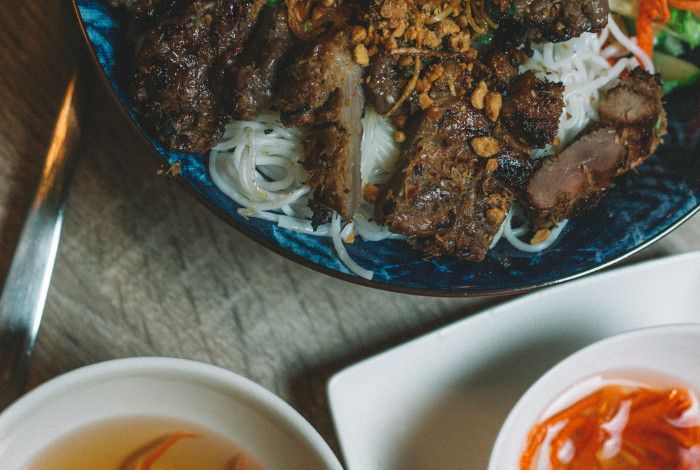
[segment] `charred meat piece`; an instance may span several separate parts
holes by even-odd
[[[224,91],[232,90],[232,95],[226,98],[231,110],[232,116],[237,119],[252,119],[269,106],[272,102],[280,71],[286,56],[290,51],[293,45],[292,36],[288,26],[286,8],[278,7],[268,7],[262,12],[260,21],[252,35],[254,39],[249,41],[239,58],[229,69],[227,73],[230,77],[223,81]]]
[[[466,63],[450,60],[445,60],[440,63],[429,68],[427,74],[430,75],[438,75],[438,77],[432,81],[429,95],[432,100],[436,101],[435,105],[452,100],[456,97],[462,98],[469,93],[470,94],[474,85],[485,75],[480,67],[473,66],[471,73],[468,68]]]
[[[467,62],[446,58],[437,63],[423,68],[424,83],[429,76],[430,88],[427,95],[438,104],[444,100],[451,100],[456,97],[462,97],[469,93],[476,82],[489,77],[489,71],[482,63],[470,60],[471,70],[468,66]],[[369,73],[366,83],[368,97],[377,111],[382,114],[387,113],[401,96],[413,72],[412,67],[400,67],[396,57],[386,53],[373,58],[370,64]],[[418,91],[414,90],[400,108],[394,111],[393,115],[410,115],[420,110]]]
[[[493,0],[503,15],[502,24],[514,34],[528,40],[557,42],[580,36],[583,32],[599,32],[607,25],[609,9],[608,0]]]
[[[153,28],[146,33],[136,57],[136,68],[131,94],[135,109],[145,124],[169,150],[192,152],[202,152],[212,147],[222,135],[223,127],[221,110],[222,100],[216,92],[217,87],[213,67],[224,56],[229,57],[237,55],[243,47],[255,22],[249,2],[234,0],[195,0],[181,15],[158,21]]]
[[[520,149],[501,140],[501,150],[493,157],[499,165],[493,172],[494,176],[500,180],[511,192],[517,195],[521,195],[525,193],[531,175],[535,166],[535,161],[526,153]]]
[[[592,131],[579,138],[559,154],[545,161],[541,167],[535,171],[528,185],[527,192],[529,205],[536,210],[535,228],[549,227],[552,222],[561,220],[580,209],[596,204],[602,194],[610,185],[614,177],[624,166],[626,148],[618,139],[617,131],[613,128],[603,127]]]
[[[618,83],[605,94],[601,101],[599,111],[601,121],[604,125],[615,126],[619,131],[621,140],[628,149],[625,165],[626,169],[633,168],[641,163],[655,150],[659,143],[659,135],[665,133],[666,119],[662,104],[663,91],[658,76],[652,75],[640,68],[635,68],[629,76],[621,78]]]
[[[289,69],[289,80],[281,91],[278,107],[282,113],[282,120],[287,125],[297,125],[312,124],[308,139],[305,143],[304,164],[309,174],[308,182],[314,190],[310,205],[318,209],[335,210],[346,219],[352,219],[361,195],[360,159],[361,155],[362,125],[361,119],[364,108],[364,95],[362,87],[363,68],[353,61],[347,34],[341,31],[321,41],[308,52],[297,58]]]
[[[534,173],[527,187],[527,197],[534,214],[535,228],[544,227],[578,212],[595,206],[604,192],[612,183],[615,176],[637,166],[652,153],[658,144],[660,135],[665,131],[665,116],[661,103],[662,91],[658,78],[636,68],[630,76],[622,78],[616,86],[606,92],[601,101],[600,107],[601,123],[587,132],[557,155],[547,160]]]
[[[640,68],[635,68],[628,77],[622,77],[617,84],[606,93],[600,104],[599,112],[601,121],[618,127],[655,124],[661,110],[662,89],[657,76],[653,76]]]
[[[530,145],[537,148],[552,143],[558,132],[559,122],[564,106],[562,95],[564,90],[563,84],[542,81],[538,79],[532,71],[528,71],[514,79],[508,91],[508,95],[503,104],[501,119],[506,128],[515,136]]]
[[[368,100],[373,104],[376,111],[381,114],[387,113],[393,106],[400,97],[411,75],[412,70],[407,68],[401,68],[398,63],[398,58],[388,53],[383,53],[376,56],[371,60],[368,74],[367,85],[367,90]],[[405,114],[409,112],[409,107],[408,102],[404,104],[395,114]]]
[[[284,78],[285,86],[281,89],[277,105],[281,112],[283,124],[293,126],[310,124],[314,122],[318,113],[336,90],[342,87],[347,75],[356,75],[359,70],[361,74],[361,67],[353,61],[350,50],[350,44],[347,33],[340,31],[312,45],[310,50],[302,51],[288,68],[287,74]]]
[[[395,173],[377,204],[377,218],[386,222],[391,231],[408,236],[411,245],[432,255],[449,254],[471,261],[479,261],[483,259],[494,236],[503,221],[510,199],[501,182],[486,170],[487,159],[478,157],[472,147],[472,139],[480,137],[489,137],[494,125],[482,112],[475,109],[464,100],[454,99],[437,106],[430,108],[423,113],[410,143],[403,153],[402,160],[404,167]]]
[[[519,75],[519,67],[527,61],[528,57],[526,53],[522,50],[517,48],[511,44],[499,42],[497,46],[487,51],[482,59],[483,64],[488,64],[491,70],[491,82],[498,91],[505,92],[514,78]]]
[[[310,205],[335,211],[348,220],[353,217],[361,196],[361,183],[360,170],[363,99],[359,76],[356,76],[352,88],[336,90],[324,107],[321,118],[311,129],[311,135],[305,143],[304,165],[308,170],[309,182],[315,190]],[[349,79],[347,85],[351,84]]]

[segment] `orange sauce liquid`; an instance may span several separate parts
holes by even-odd
[[[639,387],[608,385],[597,390],[533,427],[528,435],[525,449],[520,458],[520,470],[534,470],[542,452],[546,452],[551,469],[641,469],[650,470],[655,469],[700,470],[700,426],[685,423],[681,426],[668,422],[678,420],[693,404],[689,391],[680,387],[661,390]],[[605,454],[604,447],[610,439],[616,440],[614,455]],[[573,452],[573,457],[560,459],[560,451],[567,445]],[[609,432],[610,424],[617,417],[618,427],[615,431]],[[549,433],[550,442],[547,450],[543,446]],[[555,426],[560,427],[558,431],[552,430]]]
[[[118,418],[86,426],[63,437],[46,448],[27,466],[26,470],[264,470],[263,466],[256,462],[251,455],[223,436],[190,423],[168,418],[142,416]]]

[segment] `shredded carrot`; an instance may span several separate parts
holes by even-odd
[[[139,470],[150,470],[155,462],[160,458],[174,445],[181,440],[189,438],[195,438],[200,436],[196,434],[183,432],[178,432],[164,438],[161,444],[145,457],[141,465]]]
[[[671,15],[668,0],[656,0],[657,6],[657,13],[659,16],[655,21],[658,23],[664,24],[671,20]]]
[[[637,29],[636,27],[637,42],[640,48],[650,57],[653,55],[653,44],[654,36],[653,21],[655,9],[654,1],[643,0],[640,2],[637,20]]]
[[[639,469],[662,468],[685,469],[679,450],[700,446],[700,426],[675,427],[668,420],[677,418],[691,408],[693,402],[689,391],[679,388],[658,391],[646,388],[628,389],[618,386],[606,386],[587,396],[532,428],[529,432],[524,450],[520,458],[520,470],[530,470],[539,452],[544,451],[541,447],[554,425],[565,422],[551,440],[547,456],[553,469],[608,468],[609,464],[624,463],[626,469],[630,464]],[[606,461],[601,451],[608,440],[613,437],[603,426],[616,417],[624,405],[630,408],[624,429],[620,430],[620,452]],[[559,453],[568,440],[576,451],[572,462],[566,463],[560,462]]]
[[[672,3],[675,1],[695,3],[696,9],[699,5],[698,0],[640,0],[637,21],[637,42],[639,46],[650,58],[653,56],[654,34],[654,24],[665,24],[670,20],[671,16],[669,5],[669,1]]]
[[[640,0],[637,21],[637,40],[641,49],[651,57],[653,53],[653,47],[654,33],[653,24],[665,24],[670,20],[671,16],[670,7],[682,10],[688,10],[698,14],[700,11],[700,0]]]

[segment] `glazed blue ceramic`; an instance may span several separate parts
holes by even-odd
[[[351,281],[384,289],[420,294],[458,296],[514,293],[571,279],[604,267],[659,239],[692,215],[700,205],[700,85],[682,89],[668,97],[669,133],[659,151],[635,172],[623,176],[594,211],[570,222],[559,240],[550,248],[536,255],[519,252],[503,241],[495,247],[483,263],[474,264],[446,257],[427,259],[401,241],[366,242],[359,239],[348,247],[349,254],[361,265],[375,272],[374,281],[366,281],[353,275],[340,263],[330,240],[284,230],[269,222],[253,218],[247,219],[237,214],[238,205],[217,189],[208,174],[207,155],[168,152],[141,127],[131,108],[125,92],[123,75],[129,60],[130,48],[123,30],[110,9],[99,0],[76,0],[78,13],[91,49],[114,93],[131,118],[165,164],[181,163],[181,181],[203,202],[232,225],[258,242],[296,261],[325,273]]]

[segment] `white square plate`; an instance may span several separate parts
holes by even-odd
[[[332,377],[328,384],[328,396],[338,437],[348,470],[465,470],[486,468],[491,448],[502,423],[517,400],[538,377],[561,359],[595,341],[620,332],[653,325],[700,322],[700,251],[649,262],[604,273],[534,293],[477,314],[346,368]]]

